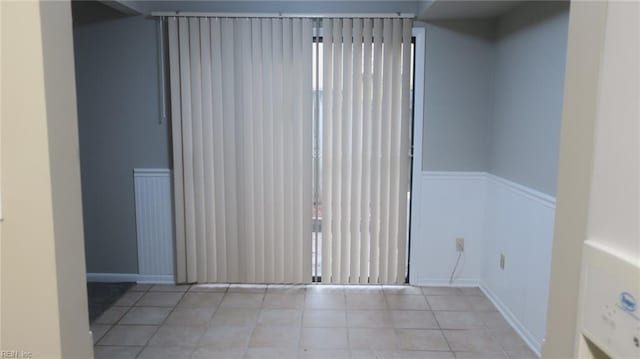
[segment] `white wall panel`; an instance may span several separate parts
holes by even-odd
[[[173,228],[171,171],[167,169],[134,169],[134,185],[136,216],[136,222],[139,275],[173,275],[174,271],[173,252]]]
[[[456,238],[461,237],[465,239],[465,250],[453,285],[477,285],[480,277],[483,235],[483,217],[484,211],[486,178],[484,172],[423,172],[415,175],[413,181],[420,181],[414,185],[412,220],[410,271],[411,283],[419,285],[447,285],[457,257],[455,242]]]
[[[484,247],[480,277],[481,285],[488,293],[505,316],[535,351],[539,353],[545,333],[546,318],[555,210],[555,198],[490,174],[487,177],[487,199],[485,213]],[[499,267],[501,253],[505,255],[505,266],[504,271]]]
[[[484,172],[421,172],[414,177],[412,219],[410,282],[416,285],[449,285],[449,278],[457,257],[455,239],[461,237],[465,239],[465,251],[451,286],[472,286],[479,285],[533,350],[539,353],[545,333],[545,328],[555,209],[555,198],[532,189]],[[506,258],[504,270],[500,269],[500,254],[504,254]]]

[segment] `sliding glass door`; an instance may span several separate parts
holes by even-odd
[[[314,282],[331,282],[335,281],[323,275],[323,255],[327,262],[332,262],[331,257],[332,253],[323,246],[323,213],[327,212],[322,207],[328,201],[323,201],[322,188],[323,164],[324,92],[324,55],[323,30],[322,23],[317,21],[313,47],[314,129],[314,200],[312,244],[312,274]],[[409,46],[409,122],[407,126],[410,144],[413,138],[414,94],[414,85],[415,39],[412,35]],[[369,243],[363,240],[360,244],[361,255],[365,258],[360,264],[361,271],[350,277],[348,283],[379,283],[379,278],[368,277],[370,262],[367,258],[371,255]],[[365,47],[375,47],[375,43],[369,45],[363,37],[362,50],[357,52],[356,58],[362,57],[362,66],[357,68],[362,71],[362,78],[364,83],[365,74],[370,74],[369,82],[373,79],[373,67],[372,50],[365,51]],[[404,236],[405,250],[407,254],[404,262],[398,264],[402,267],[398,272],[398,282],[406,281],[408,277],[409,224],[407,219],[407,226],[400,229],[398,238]],[[356,132],[368,133],[370,124],[365,123],[364,114],[370,122],[371,112],[358,111],[355,113],[358,123],[354,127]],[[406,205],[408,214],[410,209],[410,201],[411,163],[412,157],[409,152],[407,157],[402,160],[409,160],[409,172],[406,198],[399,198],[399,205]],[[372,163],[368,161],[361,161],[357,170],[357,175],[365,177],[370,174]],[[371,145],[368,139],[362,142],[355,141],[356,151],[360,150],[363,158],[370,156],[370,152],[364,152],[362,148],[370,149]],[[354,201],[361,202],[361,218],[366,212],[369,223],[371,214],[370,203],[362,203],[362,195]],[[370,107],[372,99],[357,96],[360,102],[354,102],[353,106]],[[370,234],[364,231],[360,234],[362,239],[370,238]],[[364,66],[367,60],[370,66]],[[370,187],[364,189],[370,192]],[[323,254],[323,248],[328,252]],[[355,46],[352,42],[352,51]],[[369,225],[368,231],[372,231]]]
[[[319,127],[320,179],[318,183],[322,217],[321,245],[322,263],[315,268],[316,276],[326,283],[402,283],[406,277],[407,202],[409,188],[411,121],[411,73],[412,23],[410,19],[322,19],[322,43],[317,43],[319,75],[316,82],[323,95],[320,104],[322,115],[318,117]]]
[[[177,274],[179,282],[237,282],[296,283],[316,281],[327,283],[401,283],[406,279],[407,237],[407,198],[410,174],[412,56],[411,19],[396,19],[220,18],[170,17],[168,21],[174,163]]]

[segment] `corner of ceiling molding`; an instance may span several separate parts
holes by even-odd
[[[133,16],[143,14],[131,1],[125,0],[97,0],[101,3],[116,10],[121,13],[125,15]]]
[[[426,19],[427,14],[430,8],[437,0],[418,0],[416,6],[416,19],[422,20]]]

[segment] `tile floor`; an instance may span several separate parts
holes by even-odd
[[[121,283],[113,283],[87,282],[87,291],[89,315],[90,321],[94,321],[98,317],[106,310],[134,284],[129,282]]]
[[[209,358],[323,358],[535,358],[535,356],[478,288],[457,288],[394,286],[341,286],[305,285],[296,286],[198,285],[188,286],[136,285],[90,325],[94,334],[96,358]]]

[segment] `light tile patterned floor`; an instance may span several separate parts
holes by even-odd
[[[478,288],[458,288],[395,286],[335,286],[313,285],[287,286],[211,285],[175,286],[163,285],[136,285],[91,325],[94,337],[96,358],[170,358],[174,359],[187,358],[278,358],[498,358],[523,359],[536,357]]]

